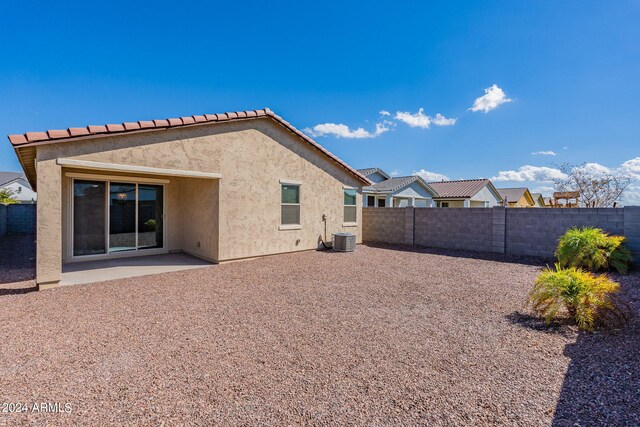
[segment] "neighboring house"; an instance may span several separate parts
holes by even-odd
[[[531,193],[531,195],[534,201],[534,206],[537,207],[547,207],[545,200],[541,193]]]
[[[469,180],[462,180],[431,182],[428,183],[429,187],[433,189],[438,195],[434,198],[437,207],[446,207],[450,208],[459,207],[487,207],[500,206],[502,203],[502,198],[497,190],[489,179],[473,179]]]
[[[38,193],[36,279],[40,289],[58,286],[65,263],[182,251],[215,262],[318,248],[322,239],[330,239],[333,232],[353,232],[362,240],[361,202],[362,187],[370,185],[370,181],[270,110],[247,111],[36,132],[9,136],[30,183]]]
[[[32,204],[36,202],[37,194],[32,190],[31,186],[23,174],[19,172],[0,172],[0,190],[7,190],[11,193],[11,197],[19,203]]]
[[[363,206],[368,207],[404,207],[408,206],[423,207],[432,207],[435,193],[423,179],[419,176],[397,177],[391,177],[379,168],[370,168],[357,170],[375,184],[363,188]]]
[[[499,188],[498,191],[505,202],[507,203],[508,207],[534,207],[536,203],[528,189],[528,188],[523,187],[521,188]]]

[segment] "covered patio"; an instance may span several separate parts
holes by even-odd
[[[165,254],[108,259],[63,264],[61,286],[73,285],[128,278],[163,273],[207,267],[214,265],[213,263],[184,253],[170,253]]]

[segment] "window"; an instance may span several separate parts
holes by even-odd
[[[449,207],[449,203],[447,202],[440,202],[440,207],[444,208],[448,208]]]
[[[300,225],[300,185],[294,184],[281,184],[281,225]]]
[[[378,198],[378,207],[385,207],[386,199],[384,198]]]
[[[376,200],[375,196],[367,196],[367,207],[375,207],[376,205],[375,200],[376,202]]]
[[[357,210],[356,203],[357,193],[355,189],[344,189],[344,223],[357,223]]]

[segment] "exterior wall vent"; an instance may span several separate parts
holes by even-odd
[[[352,233],[342,232],[333,234],[333,250],[341,252],[351,252],[355,250],[356,244],[356,235]]]

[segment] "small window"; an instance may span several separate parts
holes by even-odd
[[[386,199],[384,198],[378,198],[378,207],[385,207]]]
[[[376,200],[375,196],[367,196],[367,207],[374,207],[376,206],[375,202]]]
[[[344,223],[353,223],[357,222],[357,210],[356,203],[357,193],[355,189],[344,189]]]
[[[281,225],[300,225],[300,186],[292,184],[281,184]]]
[[[449,202],[441,202],[440,205],[440,207],[444,208],[448,208],[449,206]]]
[[[22,191],[22,187],[18,187],[17,193],[20,194]]]

